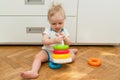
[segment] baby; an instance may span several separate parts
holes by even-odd
[[[62,7],[60,4],[54,5],[54,3],[50,9],[49,8],[48,15],[48,20],[50,24],[50,27],[45,29],[45,30],[42,35],[42,41],[43,45],[42,49],[35,57],[32,65],[32,69],[28,71],[21,72],[21,77],[26,78],[37,78],[38,76],[38,72],[40,68],[42,63],[48,61],[52,60],[51,59],[51,56],[53,48],[54,45],[57,44],[61,44],[62,41],[64,41],[64,44],[69,45],[71,44],[71,42],[69,38],[69,34],[67,30],[64,27],[64,23],[66,18],[64,9]],[[70,49],[70,52],[72,59],[73,62],[75,59],[75,53],[77,53],[77,49]]]

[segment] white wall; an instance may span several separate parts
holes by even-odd
[[[25,4],[25,0],[0,0],[0,44],[40,44],[41,42],[41,34],[39,33],[27,33],[26,31],[26,27],[49,27],[49,24],[47,20],[47,13],[48,9],[50,6],[52,0],[45,0],[45,4],[43,5],[30,5]],[[67,27],[71,35],[71,37],[70,37],[73,43],[75,43],[76,39],[76,29],[77,21],[76,20],[77,16],[77,0],[70,0],[68,5],[68,1],[66,0],[57,0],[57,2],[62,4],[66,12],[67,17],[65,25],[66,29]]]
[[[25,0],[0,0],[0,15],[43,15],[41,16],[46,15],[47,15],[47,12],[51,4],[52,0],[45,0],[45,4],[43,5],[29,5],[25,4]],[[76,5],[78,0],[68,0],[70,1],[66,0],[55,0],[55,2],[60,3],[62,4],[65,10],[67,15],[70,16],[76,16],[77,12],[76,14],[77,10],[77,5]]]
[[[65,26],[69,31],[71,35],[70,38],[72,41],[74,43],[78,45],[81,44],[97,44],[119,44],[120,42],[120,36],[119,38],[120,30],[120,9],[119,11],[120,5],[120,0],[75,0],[53,0],[62,3],[63,6],[66,12],[67,17],[66,21]],[[45,4],[43,5],[27,5],[25,4],[25,0],[0,0],[0,44],[40,44],[41,42],[41,35],[40,33],[36,33],[30,34],[32,33],[26,33],[26,27],[49,27],[49,25],[47,19],[47,12],[52,0],[45,0]]]
[[[78,15],[78,19],[77,36],[77,43],[84,44],[119,44],[120,42],[120,35],[119,37],[120,31],[120,7],[119,3],[120,5],[120,0],[79,0],[79,6]]]

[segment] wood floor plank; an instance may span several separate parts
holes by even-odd
[[[40,50],[42,46],[0,46],[0,80],[120,80],[120,75],[119,77],[120,71],[120,46],[71,46],[71,48],[76,48],[78,49],[78,53],[76,55],[76,59],[74,63],[67,64],[61,65],[63,66],[59,69],[53,70],[55,69],[50,69],[48,66],[48,62],[44,63],[43,64],[39,72],[39,77],[36,79],[22,79],[19,74],[22,71],[31,69],[32,62],[34,58],[34,57]],[[98,67],[91,67],[87,62],[88,58],[92,58],[90,57],[96,57],[101,59],[102,63],[102,65]]]

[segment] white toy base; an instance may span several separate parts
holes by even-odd
[[[68,58],[66,59],[53,59],[52,62],[62,64],[68,63],[72,62],[72,58]]]

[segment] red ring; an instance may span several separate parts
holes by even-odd
[[[64,54],[69,53],[69,52],[68,48],[67,50],[53,50],[53,53],[56,54]]]

